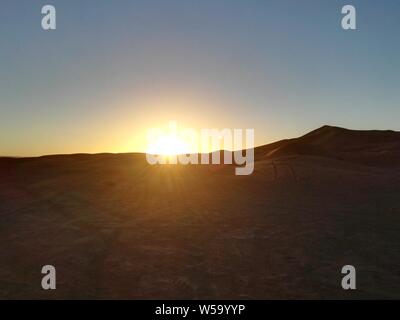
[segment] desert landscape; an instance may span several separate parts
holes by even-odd
[[[258,147],[255,151],[255,172],[248,176],[235,176],[233,165],[148,165],[143,154],[80,154],[47,156],[32,158],[0,158],[0,299],[7,299],[343,299],[392,299],[400,297],[400,131],[358,131],[329,126],[324,126],[303,136]],[[41,287],[41,267],[48,263],[57,268],[57,289],[45,291]],[[341,267],[348,264],[355,265],[357,272],[357,290],[342,290],[341,285]]]

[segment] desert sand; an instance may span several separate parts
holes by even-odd
[[[233,165],[148,165],[143,154],[84,154],[48,156],[33,158],[0,158],[0,298],[5,299],[306,299],[316,298],[327,299],[369,299],[400,298],[400,133],[392,131],[357,131],[325,126],[301,137],[285,140],[256,148],[255,172],[248,176],[235,176]],[[57,268],[57,289],[44,291],[41,287],[41,267],[48,263]],[[357,272],[357,290],[342,290],[341,285],[341,267],[348,264],[355,265]]]

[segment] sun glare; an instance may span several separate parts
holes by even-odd
[[[168,156],[181,154],[190,153],[191,151],[188,145],[177,137],[172,135],[165,135],[158,138],[148,146],[147,153],[151,154],[155,154]]]

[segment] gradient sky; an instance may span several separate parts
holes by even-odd
[[[147,128],[168,125],[168,120],[176,120],[181,127],[208,128],[254,128],[257,145],[303,134],[324,124],[337,125],[357,129],[400,129],[400,39],[400,0],[371,1],[297,0],[140,0],[86,0],[42,1],[2,0],[0,6],[0,155],[26,156],[60,153],[145,151]],[[48,32],[41,29],[41,6],[52,3],[57,9],[57,30]],[[341,6],[352,3],[357,9],[357,31],[341,30]]]

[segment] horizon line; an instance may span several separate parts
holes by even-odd
[[[148,153],[140,151],[124,152],[119,152],[101,151],[99,152],[91,152],[57,153],[53,153],[37,155],[18,156],[6,155],[0,155],[0,159],[8,158],[9,159],[22,159],[37,158],[55,156],[61,156],[84,155],[127,155],[132,154],[144,155]],[[389,132],[400,133],[400,130],[386,129],[351,129],[343,127],[331,125],[322,125],[322,126],[307,132],[304,134],[296,137],[290,138],[285,138],[271,142],[258,145],[253,148],[254,149],[273,144],[282,141],[294,139],[299,138],[315,131],[325,128],[338,129],[350,131],[363,132]],[[186,153],[189,154],[211,154],[215,152],[220,152],[224,151],[231,152],[243,151],[247,149],[235,150],[230,150],[220,149],[213,151],[208,152]]]

